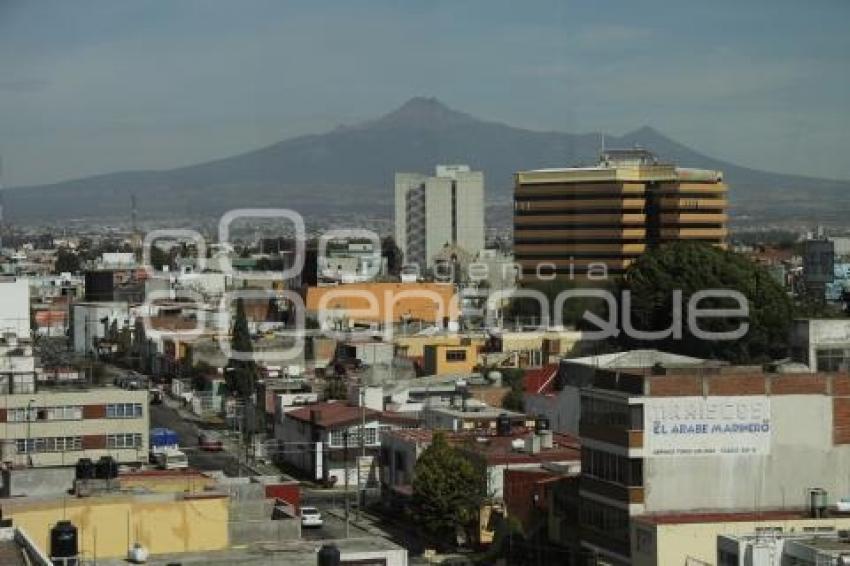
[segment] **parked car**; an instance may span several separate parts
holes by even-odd
[[[322,527],[323,523],[321,514],[317,508],[313,507],[301,507],[301,522],[302,528],[317,528]]]
[[[206,431],[199,434],[198,442],[200,450],[209,451],[222,451],[224,447],[221,437],[215,433]]]

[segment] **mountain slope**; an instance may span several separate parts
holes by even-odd
[[[235,156],[171,170],[118,172],[48,185],[8,189],[4,194],[8,214],[17,219],[126,216],[131,192],[137,194],[141,216],[217,215],[228,208],[266,206],[295,208],[306,214],[376,211],[390,216],[393,178],[395,171],[432,171],[436,163],[466,163],[485,172],[488,201],[504,205],[510,202],[513,174],[516,170],[595,162],[601,135],[532,131],[480,120],[448,108],[435,99],[415,98],[386,115],[351,127],[342,127],[323,134],[298,137]],[[847,214],[843,196],[850,187],[850,182],[807,178],[756,171],[704,156],[646,126],[621,137],[606,136],[608,147],[628,147],[639,145],[683,166],[716,168],[725,172],[736,214],[769,219]]]

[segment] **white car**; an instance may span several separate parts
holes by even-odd
[[[302,528],[318,528],[322,526],[323,522],[321,514],[317,508],[313,507],[301,507],[301,522]]]

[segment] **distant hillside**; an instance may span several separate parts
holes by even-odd
[[[390,216],[393,176],[396,171],[431,171],[436,163],[465,163],[485,172],[488,202],[505,205],[511,200],[513,172],[525,169],[595,162],[601,137],[598,133],[578,134],[532,131],[480,120],[449,108],[433,98],[414,98],[385,116],[355,126],[339,128],[323,134],[295,137],[252,152],[191,166],[162,171],[118,172],[48,185],[11,188],[5,191],[5,203],[9,216],[20,219],[56,219],[76,217],[127,216],[130,193],[136,193],[141,216],[217,215],[228,208],[266,206],[295,208],[308,215],[331,212],[376,210]],[[850,181],[836,181],[777,174],[745,168],[700,154],[647,126],[620,137],[606,136],[607,146],[630,147],[637,145],[653,150],[664,159],[686,166],[713,168],[725,171],[736,216],[750,215],[762,220],[802,219],[825,220],[846,217],[850,208],[845,199]]]

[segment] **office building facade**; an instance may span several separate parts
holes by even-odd
[[[646,149],[604,151],[597,166],[522,171],[515,174],[514,215],[515,257],[524,278],[541,274],[563,278],[605,278],[601,275],[619,275],[645,251],[662,244],[679,240],[698,241],[724,246],[727,234],[727,188],[720,171],[681,168],[661,162]]]
[[[472,171],[467,165],[437,165],[436,175],[431,177],[416,173],[395,173],[395,233],[396,243],[403,252],[405,264],[417,265],[421,274],[434,266],[434,257],[447,245],[461,250],[474,257],[484,246],[484,178],[482,172]]]

